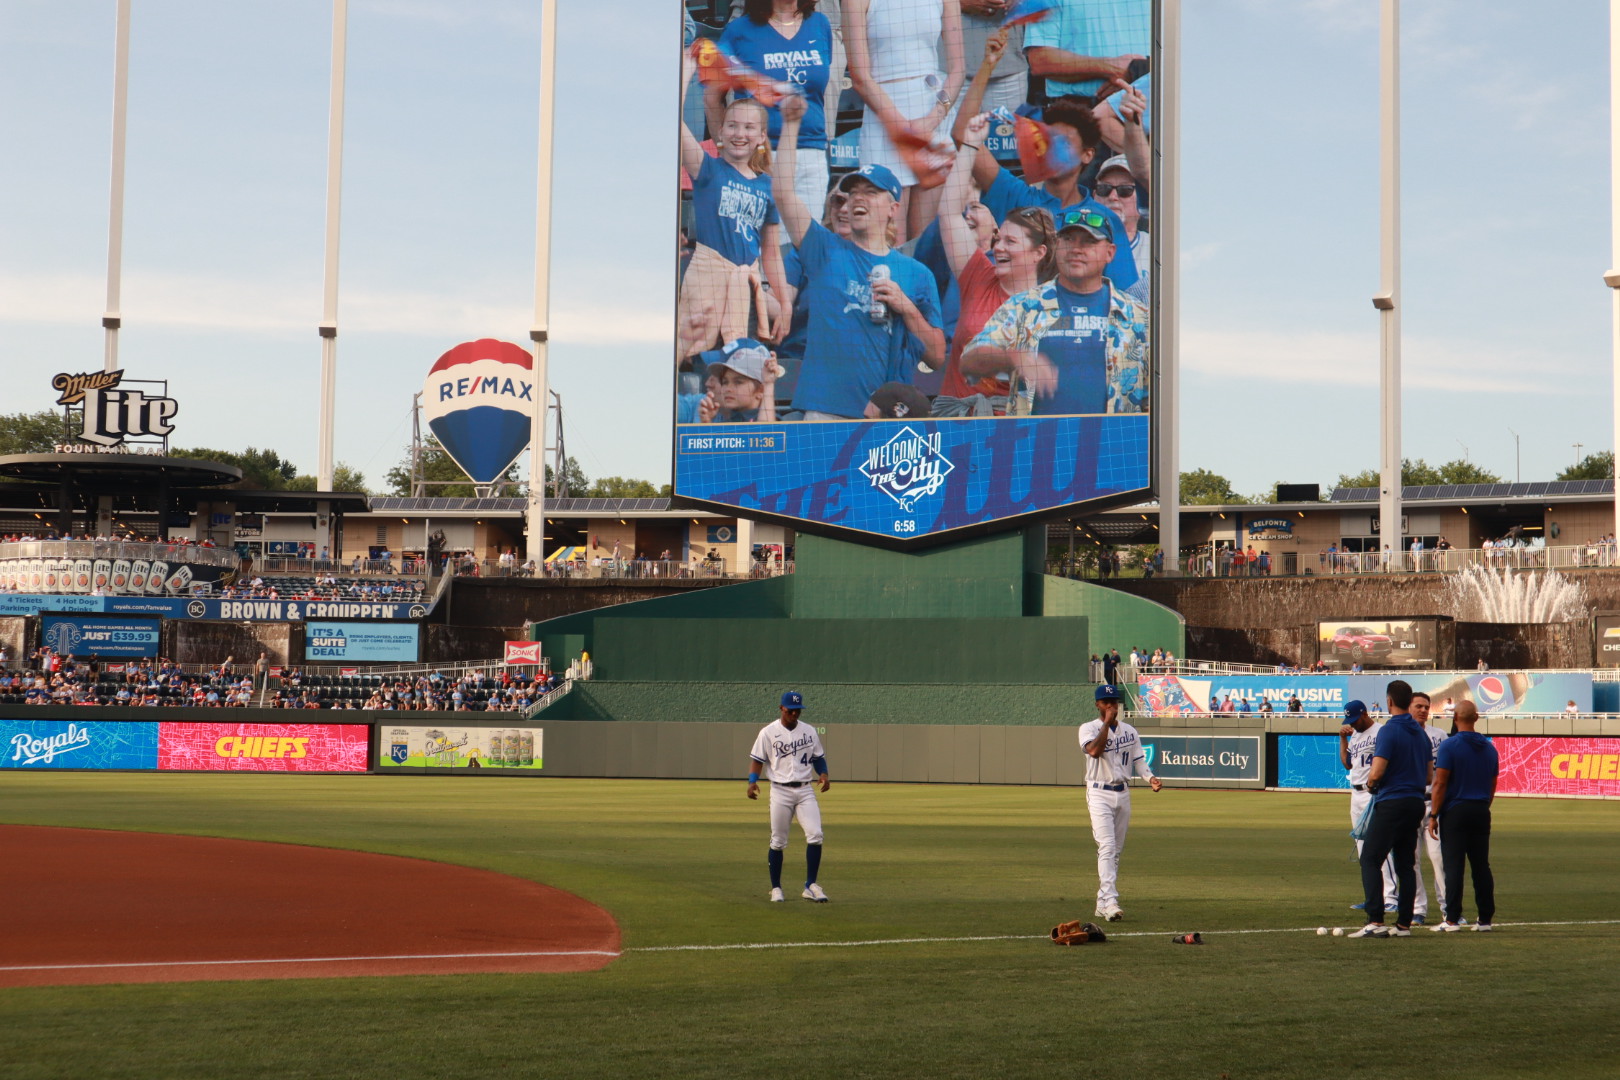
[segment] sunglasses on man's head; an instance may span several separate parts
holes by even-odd
[[[1095,185],[1095,193],[1105,197],[1116,193],[1123,197],[1133,197],[1136,191],[1136,185],[1132,183],[1113,184],[1099,183]]]
[[[1101,229],[1106,227],[1107,219],[1100,213],[1089,210],[1077,209],[1065,212],[1057,225],[1060,229],[1072,226],[1081,226],[1092,229]]]

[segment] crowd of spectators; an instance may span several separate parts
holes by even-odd
[[[237,665],[232,657],[210,667],[185,666],[166,658],[110,662],[63,656],[43,647],[14,662],[0,647],[0,704],[31,705],[366,710],[394,711],[521,712],[535,705],[543,694],[562,685],[564,677],[543,671],[507,668],[464,671],[341,675],[290,667],[282,669]]]
[[[201,541],[182,536],[172,536],[166,539],[128,534],[115,536],[105,535],[79,535],[61,536],[54,530],[48,530],[41,534],[20,533],[0,536],[0,543],[27,542],[52,542],[60,540],[77,541],[89,541],[101,543],[126,543],[164,546],[174,548],[193,547],[211,549],[216,547],[212,540],[205,539]]]
[[[681,237],[683,259],[678,311],[679,423],[1119,413],[1143,413],[1147,398],[1152,5],[1146,0],[1055,0],[1019,23],[1009,0],[714,0],[697,6],[704,24],[688,16],[680,179],[690,198]],[[854,151],[855,165],[834,168],[834,149]]]
[[[424,596],[427,586],[422,579],[339,579],[329,571],[309,577],[269,576],[255,575],[222,587],[216,595],[224,599],[345,600],[376,602],[415,602]]]
[[[1089,681],[1116,684],[1122,680],[1131,681],[1140,675],[1171,673],[1176,670],[1177,659],[1172,650],[1155,648],[1152,652],[1133,646],[1128,656],[1123,658],[1116,648],[1092,654],[1089,661]]]

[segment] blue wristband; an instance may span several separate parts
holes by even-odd
[[[748,773],[748,779],[750,784],[757,783],[760,774],[756,771]]]

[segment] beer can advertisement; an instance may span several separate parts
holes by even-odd
[[[793,39],[784,39],[754,5],[732,4],[717,38],[700,36],[683,51],[683,95],[709,100],[709,110],[682,108],[678,119],[681,250],[673,364],[674,495],[679,503],[898,549],[1006,529],[1020,522],[1144,499],[1155,492],[1154,415],[1159,390],[1148,194],[1161,190],[1154,150],[1157,0],[1069,0],[1035,7],[1008,29],[1008,57],[1039,47],[1054,53],[1135,58],[1117,80],[1054,72],[1014,100],[987,101],[963,76],[977,70],[1002,16],[983,12],[945,19],[930,5],[905,5],[883,15],[883,39],[906,56],[934,58],[939,70],[911,72],[891,114],[839,112],[844,73],[827,13],[810,9]],[[966,67],[947,72],[944,58],[957,55]]]
[[[368,764],[369,728],[362,724],[231,724],[164,722],[159,724],[158,765],[159,770],[196,771],[334,772],[365,772]]]
[[[0,768],[30,769],[121,770],[152,770],[158,767],[158,724],[147,722],[118,723],[89,720],[37,720],[0,717]]]
[[[1364,669],[1417,667],[1432,668],[1436,662],[1437,640],[1437,622],[1432,619],[1366,619],[1351,621],[1318,622],[1318,658],[1333,669],[1349,670],[1358,665]]]
[[[88,617],[80,615],[42,614],[41,619],[41,642],[60,655],[83,657],[158,657],[160,648],[161,622],[160,618],[120,617]]]
[[[379,662],[415,663],[418,659],[420,626],[413,622],[385,623],[310,621],[305,625],[304,656],[306,661]]]
[[[539,728],[510,728],[433,726],[393,726],[379,724],[378,768],[483,769],[538,771],[542,769],[543,730]]]

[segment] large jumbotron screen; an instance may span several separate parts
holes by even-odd
[[[945,0],[687,0],[680,120],[681,211],[673,490],[682,503],[895,547],[950,539],[1072,510],[1137,500],[1154,492],[1153,417],[1157,368],[1152,338],[1153,68],[1158,65],[1155,0],[1000,0],[961,5]]]

